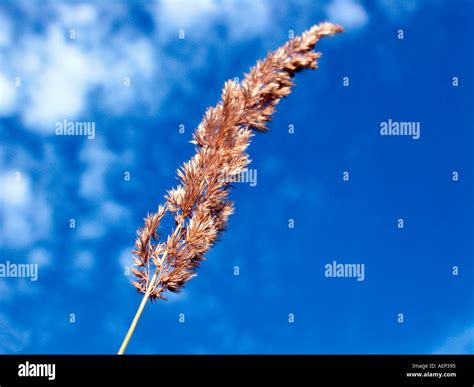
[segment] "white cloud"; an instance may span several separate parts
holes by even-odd
[[[102,238],[105,234],[105,230],[102,224],[98,223],[98,219],[92,219],[86,220],[80,222],[78,229],[78,237],[83,240],[89,240],[98,239]]]
[[[2,295],[0,299],[0,302],[4,302],[9,301],[11,300],[14,293],[14,289],[12,289],[11,282],[7,282],[8,279],[8,281],[11,279],[1,278],[0,281],[0,294]]]
[[[0,48],[5,47],[10,45],[12,40],[12,24],[5,14],[4,13],[0,11]]]
[[[101,138],[96,138],[95,140],[83,142],[85,143],[79,154],[79,159],[87,166],[81,176],[79,192],[82,197],[86,199],[91,199],[103,197],[107,192],[105,181],[105,176],[108,169],[117,159],[117,156],[106,148]]]
[[[423,2],[420,2],[420,0],[402,0],[404,1],[396,0],[378,0],[378,5],[381,10],[385,13],[388,18],[394,22],[399,22],[399,21],[408,17],[416,11]],[[429,5],[434,5],[438,2],[435,0],[431,0]]]
[[[31,198],[30,185],[28,177],[23,175],[17,171],[13,172],[3,174],[0,178],[0,201],[6,205],[19,206],[25,205]]]
[[[119,256],[118,263],[120,267],[121,271],[122,270],[127,266],[129,266],[129,268],[132,264],[132,252],[131,254],[132,248],[130,247],[125,247],[121,252]]]
[[[122,222],[129,216],[129,212],[127,209],[116,202],[110,200],[106,200],[101,206],[100,212],[101,218],[105,219],[111,223],[116,224]]]
[[[184,289],[178,293],[169,292],[166,292],[165,297],[167,298],[167,302],[170,303],[174,304],[184,302],[188,300],[189,299],[187,290],[185,289]]]
[[[0,314],[0,353],[17,353],[22,351],[24,347],[28,344],[31,334],[30,330],[23,328],[18,327],[18,324],[12,323],[10,319],[4,314]]]
[[[245,0],[238,2],[210,0],[203,0],[197,1],[187,0],[167,0],[156,3],[155,15],[159,34],[164,34],[168,39],[171,34],[175,39],[178,35],[178,31],[182,29],[188,34],[200,37],[206,35],[208,40],[214,35],[208,31],[214,28],[216,24],[225,26],[233,39],[248,39],[262,33],[268,25],[270,21],[270,3],[262,0]]]
[[[438,348],[435,351],[436,354],[474,354],[474,325],[462,331],[457,333],[456,333],[450,337]]]
[[[57,4],[57,11],[59,15],[59,18],[65,26],[68,26],[71,30],[78,26],[86,26],[91,24],[97,21],[98,16],[96,8],[91,4]]]
[[[83,250],[77,249],[72,257],[72,262],[67,266],[70,273],[67,277],[66,280],[70,286],[84,290],[94,288],[97,278],[97,270],[93,270],[97,263],[97,261],[92,251],[88,250]]]
[[[85,142],[79,154],[79,158],[85,166],[84,170],[80,177],[79,193],[81,197],[89,201],[95,201],[95,209],[90,217],[82,217],[78,222],[78,238],[84,240],[95,240],[104,237],[111,226],[117,225],[128,221],[130,214],[129,210],[109,197],[110,193],[107,186],[106,176],[109,170],[120,163],[125,163],[133,157],[133,153],[126,151],[119,155],[114,153],[107,149],[101,137],[94,140]]]
[[[79,221],[78,234],[78,238],[88,240],[99,239],[105,236],[107,231],[111,226],[120,224],[128,221],[130,214],[129,210],[122,206],[118,203],[111,200],[106,200],[99,204],[99,209],[94,214],[93,218]]]
[[[115,41],[115,49],[104,52],[103,59],[106,64],[108,73],[102,85],[101,102],[106,110],[113,115],[119,116],[130,112],[137,104],[154,111],[159,106],[169,89],[169,85],[164,78],[165,73],[156,70],[170,67],[164,64],[167,60],[166,56],[154,47],[150,39],[142,38],[135,38],[131,39],[124,36],[116,36]],[[129,79],[129,87],[124,84],[125,78]],[[154,88],[153,85],[160,85]]]
[[[244,40],[262,36],[271,24],[271,3],[261,0],[253,1],[247,0],[237,3],[211,0],[189,1],[170,1],[157,2],[145,8],[152,12],[156,28],[156,36],[144,36],[132,25],[125,24],[115,29],[117,22],[127,13],[127,8],[118,3],[106,7],[96,3],[74,4],[47,2],[41,7],[35,3],[21,3],[19,7],[27,20],[23,29],[12,39],[11,24],[6,13],[3,18],[7,20],[4,24],[0,13],[0,46],[5,46],[5,60],[0,69],[0,116],[9,116],[18,112],[25,127],[41,134],[53,134],[56,121],[80,119],[94,103],[96,108],[112,115],[119,116],[136,111],[157,112],[172,86],[179,82],[183,84],[188,67],[195,69],[204,63],[209,51],[220,52],[216,47],[225,46],[227,39],[221,37],[213,39],[215,26],[224,26],[228,33],[228,39]],[[195,35],[205,37],[208,44],[204,46],[195,41],[196,47],[189,51],[185,66],[166,49],[171,40],[177,39],[177,32],[182,28]],[[35,21],[44,23],[44,30],[39,32],[32,27]],[[21,77],[21,87],[14,87],[12,83],[16,76]],[[76,39],[70,39],[70,30],[76,31]],[[130,86],[124,85],[124,77],[130,77]],[[46,11],[51,19],[40,18]]]
[[[9,79],[0,73],[0,115],[8,115],[15,111],[17,99],[17,95],[15,86],[12,79]]]
[[[114,14],[101,14],[99,21],[98,11],[99,7],[94,4],[77,5],[52,3],[48,5],[58,17],[46,24],[44,32],[37,32],[31,28],[19,35],[14,42],[3,37],[0,29],[0,44],[4,41],[6,55],[0,71],[0,86],[2,90],[0,97],[0,116],[8,116],[19,111],[23,123],[32,130],[44,134],[54,134],[54,123],[65,119],[72,120],[77,119],[89,109],[91,101],[89,97],[92,91],[98,91],[97,105],[112,114],[117,115],[132,111],[139,103],[156,107],[167,88],[163,85],[159,92],[150,82],[157,74],[156,69],[160,67],[152,39],[137,37],[125,27],[113,32]],[[21,87],[13,87],[13,79],[17,76],[21,77]],[[124,86],[124,77],[129,77],[132,81],[130,87]],[[70,39],[70,29],[75,29],[77,39]]]
[[[227,16],[231,39],[249,39],[263,34],[272,23],[270,3],[262,0],[255,1],[247,0],[249,1],[238,2],[225,2],[226,9],[225,11]]]
[[[26,105],[22,115],[27,126],[53,135],[55,122],[65,119],[71,120],[77,117],[85,108],[87,94],[91,87],[100,80],[103,70],[100,63],[97,63],[96,57],[79,48],[66,40],[65,33],[57,26],[53,24],[48,31],[46,37],[40,36],[33,38],[25,39],[20,47],[19,51],[27,52],[31,63],[24,66],[23,73]]]
[[[0,176],[0,203],[3,213],[3,218],[0,224],[0,234],[4,237],[3,241],[7,247],[26,247],[31,245],[37,241],[49,237],[51,226],[51,208],[43,192],[36,192],[33,196],[30,179],[23,173],[20,180],[15,180],[15,174],[13,171]]]
[[[206,19],[217,17],[219,14],[219,7],[217,2],[213,0],[188,1],[182,0],[164,0],[166,1],[156,2],[157,10],[156,10],[161,22],[158,27],[169,32],[173,32],[177,35],[178,29],[187,29],[200,24]]]
[[[38,297],[42,292],[42,288],[40,284],[42,282],[32,281],[28,278],[20,278],[16,280],[16,286],[14,291],[16,296],[21,296],[26,298],[31,301],[34,297]],[[39,269],[38,278],[41,278],[41,266]]]
[[[36,297],[42,293],[42,288],[39,281],[32,281],[28,278],[10,278],[6,279],[2,278],[0,281],[0,291],[1,297],[0,302],[5,303],[12,303],[18,301],[19,297],[23,297],[27,298],[31,301],[32,297]],[[41,267],[38,274],[38,278],[41,278]]]
[[[369,17],[363,6],[356,0],[333,0],[326,8],[328,18],[331,22],[340,23],[346,30],[357,29],[364,27],[369,21]]]
[[[94,258],[92,254],[88,251],[84,251],[78,253],[75,258],[73,264],[74,267],[79,270],[83,270],[87,271],[92,269],[94,265]]]
[[[28,261],[29,263],[38,264],[40,268],[40,270],[47,267],[51,265],[52,261],[52,260],[51,256],[49,252],[43,248],[34,248],[30,253],[28,257]]]

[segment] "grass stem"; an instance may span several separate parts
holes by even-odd
[[[159,270],[156,270],[150,282],[137,311],[127,333],[122,343],[118,352],[118,355],[122,355],[125,351],[132,336],[139,320],[153,288],[155,282],[159,274]]]

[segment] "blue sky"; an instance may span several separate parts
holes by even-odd
[[[320,42],[320,69],[297,74],[295,91],[280,104],[267,133],[257,133],[249,150],[258,179],[255,187],[237,182],[231,195],[237,206],[226,232],[183,292],[146,308],[127,352],[134,353],[474,353],[473,182],[473,49],[472,42],[473,10],[471,1],[399,1],[379,0],[281,1],[223,1],[200,0],[171,2],[14,2],[0,1],[0,263],[38,263],[39,278],[0,278],[0,353],[116,353],[140,300],[125,274],[136,232],[148,211],[154,211],[168,189],[176,185],[175,170],[195,152],[189,141],[206,108],[217,103],[224,81],[240,76],[261,57],[287,40],[290,29],[297,34],[323,19],[343,24],[346,33]],[[55,124],[64,120],[95,122],[95,138],[55,135]],[[420,138],[380,135],[380,124],[389,120],[420,123]],[[326,263],[364,264],[365,279],[325,277]],[[342,180],[344,171],[349,172],[349,181]]]

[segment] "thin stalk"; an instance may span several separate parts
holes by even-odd
[[[150,296],[150,295],[154,288],[156,283],[159,278],[160,270],[157,269],[154,274],[151,280],[148,284],[146,291],[137,311],[127,333],[122,343],[118,352],[118,355],[123,355],[133,334],[139,320],[146,304]],[[163,263],[166,257],[166,253],[161,257],[161,262]]]

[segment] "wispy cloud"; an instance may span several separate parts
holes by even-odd
[[[18,112],[25,127],[42,134],[53,135],[55,121],[78,119],[88,113],[93,103],[95,107],[117,116],[133,113],[138,106],[155,113],[170,89],[173,81],[178,82],[183,69],[166,48],[170,41],[177,41],[179,29],[185,29],[190,36],[214,40],[215,44],[224,45],[227,39],[252,39],[265,31],[270,21],[270,3],[265,1],[247,1],[239,3],[205,0],[193,2],[183,1],[159,1],[148,7],[155,27],[155,35],[147,35],[126,23],[119,23],[127,14],[127,8],[122,4],[105,8],[96,3],[82,4],[47,2],[39,9],[37,3],[21,3],[20,10],[31,20],[13,38],[8,17],[5,13],[0,13],[0,21],[6,19],[6,23],[0,23],[0,45],[6,53],[0,74],[0,116],[8,116]],[[226,26],[227,38],[213,38],[216,26]],[[196,48],[187,60],[201,61],[202,50]],[[32,27],[40,20],[43,27],[39,29]],[[36,9],[41,16],[35,16]]]
[[[467,328],[458,332],[452,333],[445,341],[441,346],[434,351],[435,354],[474,354],[474,325]]]
[[[364,28],[369,21],[369,16],[362,4],[357,0],[333,0],[326,8],[328,19],[335,23],[339,23],[344,26],[347,30]]]
[[[110,232],[113,226],[117,226],[121,224],[126,224],[130,218],[130,213],[127,208],[114,201],[108,199],[98,203],[98,210],[93,212],[92,216],[85,219],[81,219],[78,226],[78,238],[81,240],[96,240],[102,238]]]
[[[80,178],[79,194],[86,199],[95,199],[103,197],[107,194],[106,175],[109,168],[113,163],[118,161],[118,156],[107,148],[104,143],[102,138],[97,138],[96,140],[84,142],[84,144],[79,154],[79,158],[85,166],[85,169]]]
[[[53,16],[44,26],[44,31],[39,31],[27,24],[24,32],[12,39],[7,31],[0,31],[0,41],[7,54],[0,73],[0,84],[5,91],[0,99],[0,114],[6,116],[16,112],[20,114],[24,125],[30,129],[43,134],[54,134],[54,123],[65,118],[72,120],[85,113],[90,106],[90,92],[103,93],[101,98],[96,101],[112,114],[118,114],[133,108],[142,97],[140,81],[149,80],[155,72],[156,64],[150,40],[143,38],[138,38],[128,33],[126,27],[117,32],[113,31],[113,24],[117,21],[108,16],[103,17],[100,21],[97,6],[92,4],[80,6],[53,3],[44,5],[50,9]],[[130,87],[125,85],[125,77],[131,78]]]
[[[0,94],[0,116],[2,115],[7,116],[11,114],[15,111],[16,107],[17,99],[17,93],[13,81],[9,79],[4,75],[0,73],[0,90],[2,91]]]
[[[228,39],[236,40],[253,38],[255,35],[262,34],[267,28],[271,20],[272,3],[268,1],[258,0],[245,0],[237,2],[210,0],[193,1],[185,0],[164,0],[156,3],[154,15],[157,22],[156,24],[159,32],[167,37],[171,36],[176,37],[179,30],[187,31],[191,36],[201,38],[205,35],[212,39],[213,30],[217,24],[227,27]]]
[[[11,44],[12,40],[12,23],[10,19],[5,15],[5,13],[0,10],[0,48],[7,47]]]
[[[24,173],[17,175],[17,171],[12,171],[4,172],[0,177],[0,206],[2,207],[3,217],[0,227],[0,235],[2,235],[4,244],[11,247],[23,247],[31,245],[37,241],[50,233],[52,222],[52,212],[51,207],[43,193],[39,192],[33,193],[32,185],[29,177]]]
[[[6,354],[9,353],[17,353],[22,351],[24,347],[28,344],[31,334],[29,330],[23,327],[19,327],[17,323],[13,323],[10,318],[3,314],[0,314],[0,353]]]
[[[401,1],[389,0],[378,0],[378,6],[381,11],[385,14],[388,19],[394,22],[399,22],[404,19],[405,19],[418,10],[420,6],[423,6],[424,1],[416,0],[405,0]],[[433,4],[438,0],[433,0],[429,3]]]
[[[38,247],[30,251],[29,255],[28,256],[28,262],[33,264],[37,264],[40,268],[41,271],[45,268],[50,267],[53,262],[53,260],[50,252],[44,248]]]

